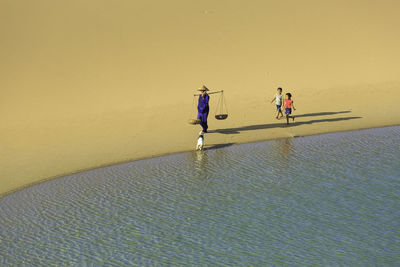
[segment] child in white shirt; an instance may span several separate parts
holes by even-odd
[[[282,92],[282,88],[279,87],[277,90],[277,92],[271,102],[272,104],[275,100],[276,105],[277,115],[276,114],[276,119],[283,117],[282,108],[283,97]],[[279,118],[279,114],[281,115]]]

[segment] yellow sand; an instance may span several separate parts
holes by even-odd
[[[227,121],[218,121],[213,118],[217,96],[211,96],[210,132],[205,138],[207,146],[253,141],[400,124],[399,108],[397,102],[400,97],[400,21],[398,15],[400,2],[393,0],[378,1],[262,0],[240,1],[234,0],[124,1],[86,0],[56,1],[50,0],[22,1],[0,0],[0,194],[52,177],[109,164],[194,149],[200,127],[189,125],[187,121],[193,113],[192,96],[196,89],[203,84],[214,90],[225,90],[229,113]],[[284,127],[284,120],[275,120],[275,105],[269,103],[279,85],[292,94],[298,117],[292,127]]]

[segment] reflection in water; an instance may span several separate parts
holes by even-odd
[[[202,162],[203,160],[204,152],[202,151],[196,151],[197,159],[198,162]]]
[[[91,265],[95,266],[170,265],[196,265],[200,266],[233,265],[353,265],[357,264],[382,266],[394,262],[400,249],[398,230],[400,184],[398,159],[400,155],[397,144],[400,139],[400,126],[380,129],[315,136],[293,139],[286,139],[191,152],[101,168],[56,179],[24,189],[0,199],[0,266],[50,266]]]
[[[204,151],[195,151],[197,159],[194,163],[195,163],[195,177],[203,179],[206,179],[208,176],[209,178],[208,171],[209,173],[208,162],[208,154]]]
[[[289,156],[293,154],[293,138],[283,138],[285,139],[280,139],[274,140],[272,141],[274,145],[274,151],[278,152],[280,159],[282,162],[286,162],[289,160]]]

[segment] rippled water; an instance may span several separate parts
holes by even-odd
[[[0,266],[36,266],[91,265],[95,266],[152,265],[257,265],[333,265],[367,264],[380,266],[400,264],[400,127],[384,128],[239,145],[199,152],[185,153],[101,168],[48,181],[17,192],[0,199]]]

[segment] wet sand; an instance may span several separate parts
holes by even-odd
[[[205,138],[207,148],[255,141],[400,124],[397,100],[400,96],[400,52],[399,21],[396,14],[400,4],[394,1],[335,1],[329,2],[311,1],[206,1],[199,2],[177,1],[160,2],[138,1],[84,1],[65,2],[43,1],[0,2],[1,41],[0,60],[0,194],[49,178],[100,166],[194,149],[200,127],[187,124],[193,113],[192,96],[203,83],[213,90],[224,90],[228,106],[229,118],[223,122],[213,119],[217,95],[211,97],[210,132]],[[288,128],[283,120],[275,120],[275,105],[270,103],[278,86],[293,94],[297,118]]]

